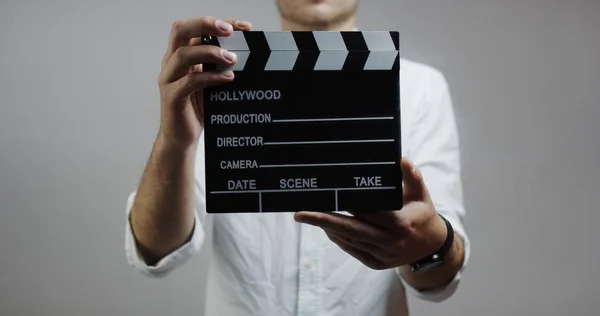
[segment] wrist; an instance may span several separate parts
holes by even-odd
[[[428,256],[441,249],[447,241],[449,236],[449,233],[453,233],[453,229],[447,220],[438,213],[436,212],[431,221],[430,228],[431,233],[430,236],[431,244],[429,248]]]
[[[179,152],[183,153],[191,150],[195,150],[198,143],[198,137],[183,138],[177,137],[163,128],[161,128],[158,133],[155,140],[154,145],[157,150],[168,152]]]
[[[177,157],[183,158],[191,154],[195,154],[198,143],[198,141],[188,142],[184,142],[173,138],[163,134],[159,133],[156,138],[154,144],[154,152],[159,155],[163,157],[171,157],[171,159],[177,159]]]
[[[424,255],[409,263],[409,266],[413,272],[420,272],[430,270],[443,265],[449,258],[453,249],[455,235],[452,225],[440,214],[436,213],[428,226],[427,241],[428,239],[428,246],[423,248],[428,249]]]
[[[416,272],[412,271],[412,267],[409,265],[402,266],[397,268],[397,271],[402,278],[410,285],[418,291],[425,291],[438,289],[450,283],[461,269],[464,261],[464,250],[462,237],[454,233],[453,243],[450,250],[447,255],[443,264],[427,271],[420,271]]]

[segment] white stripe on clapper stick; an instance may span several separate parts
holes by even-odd
[[[288,71],[293,70],[296,61],[299,53],[298,51],[271,51],[268,61],[265,67],[265,71],[278,71],[276,70],[282,71],[286,70]]]
[[[265,37],[268,43],[269,47],[271,51],[298,51],[298,49],[292,33],[290,32],[264,32]]]
[[[363,31],[362,34],[368,49],[370,50],[369,55],[364,67],[365,70],[388,70],[392,68],[396,59],[398,53],[393,41],[390,33],[386,31]]]
[[[398,54],[398,51],[370,51],[366,62],[363,69],[366,70],[391,70]]]
[[[313,70],[342,70],[348,53],[347,51],[321,51]]]
[[[334,31],[312,31],[317,44],[320,51],[347,51],[347,48],[340,32]]]
[[[385,31],[364,31],[360,33],[362,34],[366,44],[369,51],[396,51],[396,48],[389,32]]]
[[[320,51],[319,56],[313,70],[340,70],[342,69],[348,54],[347,48],[340,32],[332,31],[314,31],[313,34]]]
[[[265,71],[276,70],[292,70],[299,54],[298,48],[291,32],[264,32],[268,44],[271,51],[268,61],[265,67]]]
[[[244,36],[243,32],[239,31],[233,31],[231,36],[225,37],[219,37],[218,39],[220,47],[227,50],[236,51],[249,51],[249,47]]]

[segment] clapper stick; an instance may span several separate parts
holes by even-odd
[[[215,45],[236,53],[239,61],[230,68],[235,74],[235,79],[227,84],[209,88],[204,91],[205,121],[205,181],[207,213],[225,213],[317,211],[364,211],[398,210],[402,208],[401,141],[399,69],[399,32],[377,31],[320,32],[299,31],[285,32],[239,31],[228,37],[205,37],[202,44]],[[216,65],[202,65],[205,71],[225,70]]]

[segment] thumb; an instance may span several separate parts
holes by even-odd
[[[418,200],[423,201],[429,200],[429,194],[425,184],[421,173],[414,164],[413,162],[406,158],[403,158],[400,163],[401,168],[402,172],[403,182],[404,186],[403,191],[404,198],[410,201]]]

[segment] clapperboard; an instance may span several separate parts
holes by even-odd
[[[402,208],[402,177],[399,162],[401,157],[399,33],[386,31],[311,32],[307,31],[279,32],[248,31],[235,33],[227,38],[205,37],[204,43],[218,46],[236,53],[239,61],[232,67],[236,78],[230,83],[209,88],[204,91],[205,121],[205,164],[206,204],[208,213],[285,212],[302,210],[317,211],[353,211],[398,210]]]

